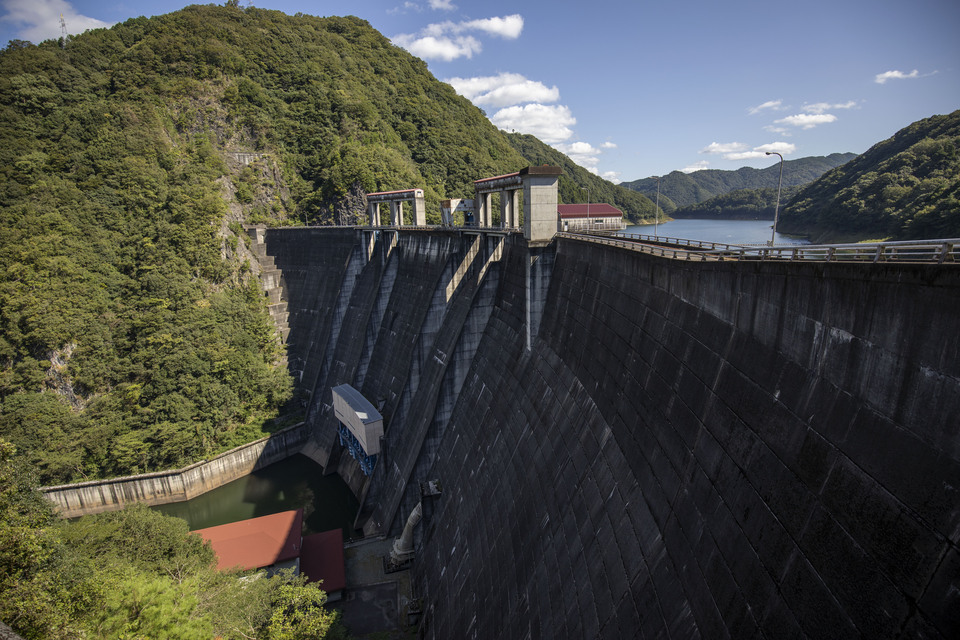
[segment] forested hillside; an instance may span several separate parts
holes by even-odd
[[[947,115],[937,115],[914,123],[898,132],[891,138],[875,145],[854,160],[825,174],[822,178],[800,190],[782,211],[779,228],[785,232],[808,234],[814,240],[953,238],[960,237],[960,110]]]
[[[713,197],[698,204],[677,208],[670,214],[673,218],[744,220],[773,220],[776,212],[777,187],[756,189],[741,189]],[[780,201],[782,207],[790,197],[798,191],[800,187],[786,187],[781,190]]]
[[[473,180],[514,171],[530,164],[473,105],[430,75],[424,63],[396,47],[359,18],[291,16],[234,3],[223,6],[192,6],[165,16],[135,19],[60,42],[12,42],[0,55],[0,399],[0,435],[12,441],[49,484],[181,466],[267,434],[292,391],[245,242],[241,223],[302,224],[352,223],[363,213],[364,192],[419,186],[426,190],[429,220],[438,221],[440,198],[472,197]],[[627,211],[635,215],[650,205],[631,195]],[[598,200],[605,182],[586,175]]]
[[[745,167],[732,171],[722,170],[700,170],[688,174],[676,170],[660,178],[660,190],[661,206],[669,212],[675,207],[686,207],[702,203],[711,198],[737,190],[771,188],[776,189],[780,176],[779,161],[764,169]],[[785,161],[783,168],[783,187],[799,186],[811,182],[829,170],[845,163],[856,157],[854,153],[836,153],[826,156],[814,156]],[[620,184],[625,187],[643,193],[649,197],[655,197],[658,182],[653,178],[645,178]]]
[[[588,189],[590,201],[611,204],[622,210],[626,218],[635,224],[645,220],[653,221],[654,217],[654,204],[647,197],[598,177],[575,163],[570,158],[531,135],[514,133],[505,134],[511,145],[533,165],[547,164],[562,167],[563,173],[559,179],[559,198],[561,203],[577,203],[586,202],[588,194],[584,189]]]

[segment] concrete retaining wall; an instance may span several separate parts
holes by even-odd
[[[129,504],[140,502],[150,505],[166,504],[190,499],[299,452],[305,441],[307,434],[304,425],[300,424],[224,453],[208,461],[203,461],[181,469],[105,480],[40,488],[54,504],[59,514],[69,518],[120,509]]]

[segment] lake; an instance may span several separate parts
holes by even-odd
[[[304,535],[342,528],[345,539],[356,537],[352,527],[360,504],[338,474],[323,475],[322,467],[303,455],[298,454],[187,501],[156,506],[152,508],[168,515],[179,517],[187,521],[191,530],[200,529],[300,508],[304,509]]]
[[[694,219],[678,219],[658,224],[657,235],[669,237],[732,244],[764,244],[770,240],[772,227],[772,220],[716,220]],[[628,225],[623,234],[631,234],[654,235],[655,224],[648,225]],[[806,239],[777,233],[775,243],[787,245],[810,244]]]

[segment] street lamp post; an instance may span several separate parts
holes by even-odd
[[[660,176],[654,176],[657,182],[657,191],[655,209],[655,238],[658,237],[659,206],[660,184]]]
[[[591,223],[590,218],[590,207],[589,188],[585,188],[581,187],[581,191],[582,190],[586,192],[587,209],[587,228],[590,228]]]
[[[777,155],[780,159],[780,166],[777,197],[775,208],[775,216],[772,230],[772,234],[770,244],[771,248],[774,244],[778,219],[779,205],[781,192],[783,168],[783,156],[778,152],[771,152],[767,151],[765,155]]]

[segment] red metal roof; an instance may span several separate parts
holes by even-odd
[[[576,203],[574,204],[558,204],[558,211],[561,219],[582,218],[600,218],[623,217],[622,211],[612,205],[605,203]]]
[[[345,576],[343,537],[341,528],[311,535],[303,538],[303,546],[301,556],[301,571],[307,578],[308,582],[322,581],[322,589],[327,592],[333,592],[344,588],[346,583]]]
[[[303,509],[299,509],[198,530],[192,532],[209,541],[218,558],[218,569],[223,570],[238,566],[246,570],[265,567],[298,557],[300,553],[302,530]]]

